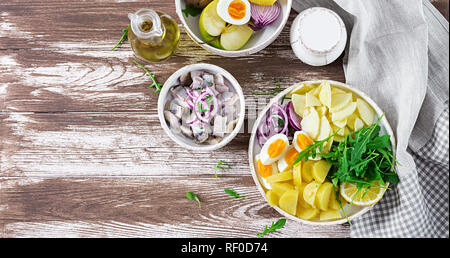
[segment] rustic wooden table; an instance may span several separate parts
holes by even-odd
[[[179,147],[168,138],[160,126],[156,109],[158,96],[145,86],[150,83],[143,71],[131,62],[134,58],[128,42],[114,52],[108,51],[121,36],[121,30],[128,22],[127,14],[143,7],[155,8],[176,17],[174,1],[159,0],[126,2],[122,1],[82,1],[50,0],[40,1],[9,0],[0,2],[0,237],[255,237],[265,226],[281,216],[269,207],[257,191],[249,171],[247,152],[249,137],[248,128],[223,149],[210,153],[191,152]],[[182,38],[178,52],[173,58],[162,63],[146,65],[162,82],[176,70],[188,64],[203,62],[219,65],[232,73],[240,82],[249,104],[256,100],[251,90],[275,90],[274,77],[280,77],[283,89],[298,81],[320,78],[345,81],[341,61],[322,67],[313,67],[303,64],[294,56],[289,43],[289,28],[297,12],[293,11],[287,25],[278,39],[266,49],[249,57],[237,58],[224,58],[210,54],[195,44],[181,28]],[[270,237],[348,237],[349,225],[322,227],[308,226],[289,221],[281,233]],[[227,160],[233,167],[221,173],[218,181],[213,177],[214,166],[218,160]],[[185,193],[187,189],[198,194],[202,202],[202,209],[198,208],[195,202],[186,200]],[[224,194],[224,188],[232,188],[249,199],[236,200]],[[448,18],[448,0],[437,0],[433,3]]]

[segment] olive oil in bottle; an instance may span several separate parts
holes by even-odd
[[[128,39],[135,54],[138,58],[153,62],[157,62],[165,60],[172,56],[177,49],[180,38],[180,32],[176,21],[167,14],[148,9],[139,9],[136,13],[128,15],[130,22],[130,29],[128,32]]]

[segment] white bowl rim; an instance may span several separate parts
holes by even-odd
[[[158,99],[158,116],[162,127],[166,133],[174,142],[187,149],[197,151],[211,151],[219,149],[223,147],[233,140],[242,128],[245,118],[245,98],[241,87],[239,83],[231,73],[216,65],[204,63],[197,63],[184,66],[172,74],[166,81],[163,86]],[[190,145],[178,139],[168,126],[164,116],[165,100],[170,89],[181,75],[194,70],[209,70],[215,73],[220,73],[231,83],[239,97],[240,103],[240,111],[238,121],[233,131],[225,137],[218,143],[213,145],[197,145],[193,143]]]
[[[290,15],[292,7],[292,0],[287,0],[287,7],[288,13],[284,16],[282,21],[280,25],[272,36],[268,38],[260,44],[247,49],[243,49],[235,51],[229,51],[216,48],[207,44],[201,39],[194,34],[187,24],[184,17],[182,12],[180,2],[183,0],[175,0],[176,12],[183,25],[184,28],[189,36],[199,45],[206,50],[215,54],[226,57],[234,57],[247,56],[258,52],[264,49],[276,40],[284,28]]]
[[[318,84],[324,81],[328,81],[332,85],[347,89],[357,94],[365,100],[374,109],[378,116],[384,113],[378,105],[366,94],[353,86],[343,83],[331,80],[313,80],[311,81],[304,81],[296,83],[273,97],[263,110],[259,114],[252,128],[248,151],[249,155],[250,170],[254,181],[260,193],[266,202],[267,202],[264,191],[257,177],[254,165],[254,159],[253,150],[255,142],[256,131],[261,120],[272,104],[277,103],[284,96],[293,90],[293,89],[306,84]],[[326,226],[343,224],[348,222],[347,218],[332,221],[310,221],[301,219],[284,211],[277,206],[272,206],[275,210],[287,218],[309,225],[313,225]],[[383,116],[380,123],[382,124],[384,128],[391,137],[392,147],[393,145],[394,158],[396,154],[396,140],[392,128],[387,120],[386,116]],[[361,216],[369,211],[375,205],[364,207],[359,211],[349,217],[348,218],[351,221]]]

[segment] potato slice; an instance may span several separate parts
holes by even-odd
[[[266,178],[266,181],[270,184],[278,182],[286,181],[291,180],[293,179],[293,175],[291,171],[289,170],[283,172],[275,174]]]
[[[331,124],[331,126],[333,133],[336,133],[336,135],[343,136],[344,136],[344,129],[341,128],[335,125],[336,124]]]
[[[297,190],[293,189],[295,190],[289,190],[284,193],[279,200],[279,207],[283,210],[290,214],[295,216],[296,214],[297,209],[298,199],[299,194]]]
[[[276,194],[271,190],[270,190],[266,192],[265,197],[266,195],[266,200],[268,201],[269,205],[273,207],[274,206],[278,206],[279,198],[277,194]]]
[[[295,186],[300,186],[302,183],[302,162],[298,162],[293,168],[293,182]]]
[[[333,188],[333,190],[330,195],[330,198],[328,208],[334,210],[332,209],[336,210],[340,209],[339,203],[336,197],[337,197],[336,193]]]
[[[292,95],[297,94],[301,95],[304,94],[309,91],[317,87],[318,85],[319,84],[305,83],[298,83],[294,88],[288,95]]]
[[[356,110],[357,104],[354,102],[349,103],[346,107],[335,113],[332,113],[332,121],[339,121],[344,119],[351,115]]]
[[[331,103],[330,112],[334,113],[340,110],[341,110],[349,104],[352,100],[352,94],[350,93],[346,93],[342,94],[337,94],[333,95]]]
[[[357,117],[354,122],[354,126],[353,126],[355,131],[358,131],[364,127],[364,122],[358,117]]]
[[[307,183],[304,182],[299,185],[296,185],[295,188],[299,193],[298,202],[298,207],[308,208],[312,208],[312,206],[307,203],[306,202],[303,197],[304,188],[306,187]]]
[[[340,210],[341,208],[337,199],[336,198],[336,193],[333,188],[333,190],[330,196],[330,201],[328,207],[330,209]],[[339,199],[341,203],[342,207],[344,207],[347,203],[347,201],[338,193]]]
[[[328,108],[325,106],[320,106],[315,108],[320,117],[325,116],[328,114]]]
[[[331,167],[331,164],[325,160],[320,160],[316,162],[313,167],[312,174],[313,178],[319,183],[323,183],[324,182],[329,171]]]
[[[303,163],[302,170],[302,181],[308,183],[310,183],[313,179],[312,173],[313,167],[316,161],[309,160],[306,162],[301,162]]]
[[[347,126],[353,131],[355,131],[355,126],[354,128],[355,122],[355,121],[358,117],[359,116],[355,113],[351,114],[351,115],[347,117]]]
[[[306,202],[307,203],[313,207],[315,207],[315,200],[316,194],[321,184],[313,181],[314,182],[312,182],[305,186],[303,194],[303,198]]]
[[[311,138],[316,139],[319,133],[320,127],[320,118],[317,112],[314,108],[311,108],[309,114],[302,119],[301,124],[303,131],[305,131]]]
[[[344,130],[344,136],[350,135],[352,133],[348,127],[345,127]]]
[[[284,192],[288,191],[289,190],[293,190],[294,188],[294,186],[290,183],[285,182],[281,183],[273,183],[269,185],[272,187],[272,191],[280,197],[284,194]]]
[[[297,217],[304,220],[310,220],[317,216],[319,214],[319,210],[314,208],[307,208],[299,207],[297,210]]]
[[[330,200],[331,192],[334,192],[333,185],[332,183],[328,182],[324,182],[319,188],[317,191],[315,199],[315,204],[316,208],[320,209],[320,210],[324,211],[328,209],[329,202]]]
[[[345,119],[337,121],[333,121],[332,123],[338,127],[340,128],[344,128],[347,124],[348,121],[346,117]]]
[[[320,87],[319,98],[320,102],[325,106],[329,108],[331,108],[332,98],[331,87],[329,82],[328,81],[324,81],[321,85]]]
[[[320,141],[325,139],[331,135],[332,134],[332,130],[328,120],[324,115],[323,117],[322,115],[320,124],[319,135],[317,136],[317,140]]]
[[[300,116],[303,117],[304,111],[305,113],[306,103],[306,96],[304,95],[293,94],[292,97],[292,101],[294,108],[295,113]]]
[[[309,93],[317,97],[319,96],[320,88],[321,88],[321,84],[316,87],[310,90]]]
[[[335,135],[333,138],[334,141],[339,142],[343,141],[344,140],[344,136],[339,135]]]
[[[361,118],[365,125],[369,126],[373,124],[374,120],[375,112],[367,102],[359,98],[356,100],[357,106],[357,110]]]
[[[332,87],[331,89],[332,95],[340,94],[344,94],[347,93],[347,92],[341,89],[336,87]]]
[[[321,211],[319,217],[320,220],[322,221],[329,220],[333,220],[342,218],[342,216],[339,212],[338,210],[328,210],[326,211]]]
[[[312,94],[308,92],[307,94],[306,92],[306,107],[321,106],[321,103],[317,97],[316,97]]]

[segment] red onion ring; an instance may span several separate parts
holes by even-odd
[[[269,109],[263,120],[259,123],[257,130],[257,135],[258,144],[262,147],[269,137],[279,133],[287,135],[289,131],[288,126],[289,122],[287,114],[284,107],[277,103],[274,103]],[[283,125],[281,128],[279,122],[280,120],[283,121]]]

